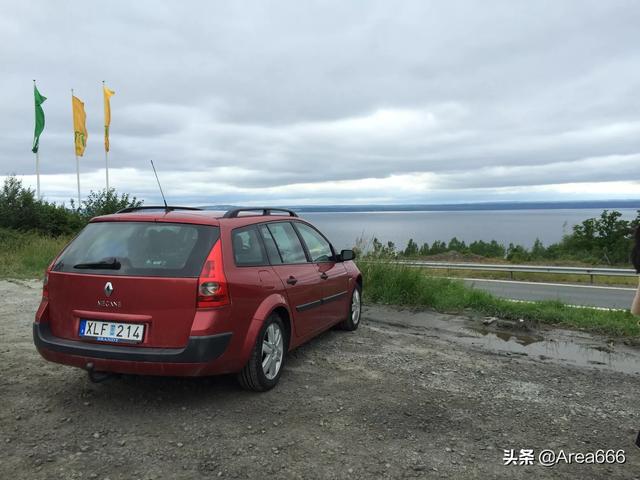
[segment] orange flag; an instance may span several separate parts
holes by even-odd
[[[72,95],[72,108],[73,116],[74,134],[75,152],[77,156],[83,156],[86,146],[88,135],[86,127],[86,114],[84,108],[84,103],[78,98]]]

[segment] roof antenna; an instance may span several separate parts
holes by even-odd
[[[167,212],[171,211],[170,210],[167,204],[161,185],[158,178],[156,170],[154,165],[153,160],[150,160],[159,188],[164,204],[166,213]]]

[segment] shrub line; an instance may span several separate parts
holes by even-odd
[[[511,320],[523,320],[536,323],[555,325],[616,336],[640,336],[640,322],[627,310],[601,310],[593,308],[577,308],[554,300],[525,302],[499,298],[487,292],[469,287],[459,280],[433,276],[420,270],[386,262],[359,263],[364,279],[364,290],[365,300],[375,303],[433,308],[438,311],[453,313],[459,313],[469,309],[480,314]]]

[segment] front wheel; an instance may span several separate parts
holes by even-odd
[[[349,314],[348,318],[341,323],[339,325],[341,329],[349,331],[353,331],[357,329],[359,325],[361,317],[362,306],[361,297],[361,287],[357,284],[353,290],[351,300]]]
[[[286,334],[282,320],[275,312],[267,318],[259,334],[246,366],[238,373],[238,381],[244,389],[261,392],[271,389],[278,383],[284,363],[286,350]]]

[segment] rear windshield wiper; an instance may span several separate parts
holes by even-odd
[[[73,266],[73,268],[78,269],[106,269],[119,270],[121,267],[121,263],[114,256],[113,258],[109,258],[96,262],[80,263]]]

